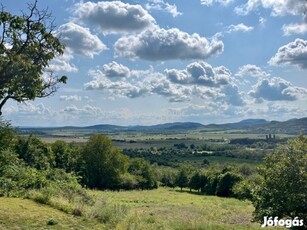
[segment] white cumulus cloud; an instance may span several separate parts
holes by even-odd
[[[183,32],[176,28],[168,29],[157,28],[152,30],[147,30],[137,35],[125,36],[120,38],[115,44],[115,55],[133,59],[142,59],[154,61],[163,60],[182,59],[180,60],[197,59],[206,59],[214,55],[217,55],[223,52],[224,45],[222,41],[215,39],[209,41],[205,38],[195,33],[190,35],[190,34]]]
[[[154,26],[156,22],[152,16],[140,5],[133,5],[119,1],[101,1],[99,2],[95,2],[77,3],[74,8],[74,14],[77,19],[95,26],[99,26],[101,32],[106,33],[121,33],[144,30],[146,28]]]
[[[284,33],[285,36],[288,36],[296,34],[306,34],[307,32],[307,22],[302,22],[304,23],[292,23],[283,25],[282,29]]]
[[[167,12],[171,14],[174,18],[175,17],[182,15],[182,13],[178,11],[177,6],[174,4],[170,4],[166,2],[163,0],[150,0],[145,6],[146,9],[150,11],[154,10]]]
[[[255,65],[250,64],[246,64],[248,65],[240,66],[238,72],[234,75],[241,77],[251,76],[252,77],[266,77],[270,76],[270,74],[264,71],[259,67]]]
[[[226,85],[230,83],[230,78],[231,74],[229,70],[224,67],[220,67],[214,68],[209,64],[205,62],[201,61],[197,61],[192,63],[188,65],[186,69],[182,70],[174,69],[166,69],[165,72],[166,75],[172,82],[180,84],[190,84],[201,85],[211,87],[218,87],[222,85]]]
[[[296,15],[300,15],[305,13],[306,9],[306,0],[248,0],[247,3],[236,7],[235,12],[240,15],[246,15],[252,11],[258,9],[256,8],[262,7],[266,9],[270,9],[272,10],[271,14],[274,16]]]
[[[268,63],[271,65],[294,65],[298,66],[303,69],[307,69],[307,40],[299,39],[297,39],[293,42],[291,42],[279,48],[276,54],[270,59]]]
[[[58,35],[61,41],[66,47],[68,49],[75,54],[81,55],[92,58],[96,55],[107,49],[106,45],[101,41],[97,35],[93,35],[88,28],[83,27],[72,22],[70,22],[60,26],[58,30]]]
[[[260,102],[264,100],[271,101],[294,101],[307,95],[307,89],[299,87],[294,86],[289,82],[281,78],[273,77],[275,78],[267,79],[260,79],[257,84],[253,86],[253,88],[249,93],[249,95],[253,97]]]

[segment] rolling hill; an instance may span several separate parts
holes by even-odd
[[[45,130],[61,130],[65,131],[69,130],[73,131],[80,130],[86,130],[96,132],[130,132],[134,131],[141,132],[158,132],[169,131],[178,132],[194,130],[208,130],[212,131],[233,130],[244,130],[250,133],[273,133],[280,134],[278,133],[291,134],[297,134],[301,133],[306,134],[307,132],[307,117],[303,118],[297,119],[291,119],[287,121],[268,121],[264,119],[248,119],[240,121],[235,123],[215,124],[204,125],[199,123],[191,122],[179,122],[160,124],[148,126],[122,126],[106,124],[101,124],[89,126],[81,127],[75,126],[53,127],[19,127],[18,129],[23,132],[41,132]]]

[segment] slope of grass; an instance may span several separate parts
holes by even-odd
[[[128,207],[129,211],[126,217],[118,224],[116,229],[204,229],[260,229],[259,224],[255,223],[251,223],[253,208],[250,202],[245,202],[230,198],[222,198],[214,196],[207,196],[189,193],[188,191],[180,191],[176,189],[160,188],[156,190],[144,191],[133,191],[111,192],[92,191],[91,193],[98,199],[106,200],[110,203],[123,205]]]
[[[45,205],[42,205],[29,200],[17,198],[0,198],[0,229],[79,229],[111,229],[124,230],[128,229],[135,230],[166,229],[190,230],[203,229],[213,230],[234,229],[261,229],[258,223],[251,223],[253,208],[250,202],[245,202],[230,198],[222,198],[214,196],[206,196],[195,193],[190,193],[187,189],[182,192],[178,189],[160,188],[159,189],[147,191],[122,191],[118,192],[110,191],[87,191],[94,197],[95,203],[91,206],[87,207],[87,214],[82,217],[75,217]]]
[[[45,205],[39,204],[33,201],[25,199],[17,198],[6,198],[0,197],[0,229],[3,230],[22,229],[26,230],[45,229],[74,229],[78,230],[87,229],[102,229],[103,225],[99,223],[95,219],[91,220],[80,217],[75,217]]]

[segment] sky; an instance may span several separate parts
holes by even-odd
[[[144,0],[114,1],[38,0],[39,9],[49,8],[55,18],[56,29],[54,33],[66,47],[63,56],[57,57],[49,63],[48,70],[52,70],[55,74],[68,76],[68,83],[61,86],[53,96],[20,104],[14,101],[8,101],[3,110],[4,119],[9,120],[15,126],[62,126],[66,125],[83,126],[98,124],[131,125],[148,125],[172,122],[198,122],[203,124],[236,122],[244,119],[257,118],[282,121],[307,116],[307,0]],[[5,10],[18,15],[27,8],[26,1],[12,0],[1,0]]]

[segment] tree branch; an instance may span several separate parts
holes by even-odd
[[[7,96],[1,101],[0,106],[0,117],[2,114],[2,109],[4,105],[8,99],[14,98],[15,97],[9,95]]]

